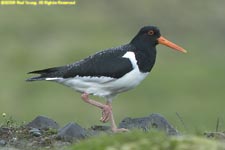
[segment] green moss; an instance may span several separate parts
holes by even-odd
[[[220,150],[225,149],[225,144],[222,143],[217,141],[207,139],[203,137],[191,136],[190,136],[168,137],[162,133],[154,132],[146,133],[134,131],[134,132],[125,133],[121,133],[112,135],[102,135],[99,137],[94,137],[87,140],[81,141],[73,146],[72,149],[77,150],[82,150],[86,149],[93,150],[145,150],[149,149],[154,150]]]

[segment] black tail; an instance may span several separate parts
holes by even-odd
[[[45,80],[47,78],[60,77],[60,75],[61,71],[58,71],[64,67],[53,67],[55,68],[50,68],[41,70],[31,71],[33,72],[28,72],[28,74],[40,74],[39,76],[31,77],[33,78],[29,78],[25,81],[38,81]]]
[[[47,79],[40,76],[35,76],[37,77],[34,77],[26,79],[26,81],[30,82],[35,81],[39,81]]]

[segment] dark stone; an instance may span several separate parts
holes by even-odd
[[[160,130],[163,130],[170,135],[180,135],[178,131],[161,115],[159,114],[152,114],[148,117],[151,119],[150,121],[152,125],[152,127]]]
[[[5,140],[0,139],[0,146],[5,146],[7,144]]]
[[[35,128],[31,128],[29,131],[29,133],[33,135],[34,136],[38,137],[42,135],[40,129]]]
[[[68,124],[62,128],[60,129],[59,130],[57,135],[57,139],[71,142],[74,141],[78,140],[79,139],[84,139],[87,135],[86,130],[84,129],[79,125],[75,123],[70,123]]]
[[[110,126],[109,126],[95,125],[93,127],[92,125],[90,129],[96,131],[109,131],[111,129]]]
[[[102,132],[107,133],[111,133],[112,131],[111,132],[111,127],[109,126],[95,125],[93,126],[92,126],[88,129],[87,130],[87,135],[89,136],[93,136],[101,134]]]
[[[6,127],[1,127],[0,130],[0,135],[7,134],[5,135],[10,134],[11,130],[10,132],[10,128]]]
[[[205,132],[204,135],[208,138],[212,138],[221,140],[225,140],[225,133],[223,132]]]
[[[147,117],[135,118],[126,118],[121,121],[119,125],[119,128],[134,129],[141,129],[145,131],[148,131],[152,129],[162,130],[166,132],[169,135],[179,135],[178,131],[161,115],[159,114],[151,114],[151,115]]]
[[[27,127],[41,129],[41,130],[44,129],[44,130],[52,128],[54,129],[58,129],[59,127],[58,123],[51,119],[43,116],[39,116],[37,117],[32,121],[26,125]]]

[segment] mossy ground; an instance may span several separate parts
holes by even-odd
[[[6,145],[0,147],[0,149],[19,149],[27,150],[31,149],[42,150],[42,149],[46,150],[50,149],[59,150],[65,150],[69,149],[76,150],[135,150],[225,150],[225,132],[208,132],[204,134],[194,135],[189,135],[169,136],[162,132],[154,130],[150,130],[149,132],[146,132],[138,130],[128,132],[111,134],[109,133],[104,133],[78,141],[72,143],[60,141],[55,138],[57,132],[50,130],[42,131],[42,136],[36,137],[29,133],[29,130],[10,117],[9,118],[5,118],[5,122],[1,124],[0,129],[0,138],[6,142]]]
[[[192,135],[186,136],[175,136],[177,137],[166,136],[165,134],[155,131],[146,133],[138,131],[133,131],[131,132],[125,133],[121,133],[110,135],[103,135],[85,140],[75,144],[72,148],[74,150],[82,150],[86,149],[93,150],[150,150],[204,150],[224,150],[225,148],[225,143],[221,141],[219,141],[212,139],[208,139],[204,137]]]

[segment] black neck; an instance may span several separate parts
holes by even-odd
[[[135,48],[134,52],[136,57],[138,67],[141,72],[150,72],[155,63],[156,55],[156,45],[155,43],[151,43],[148,41],[141,40],[137,39],[133,39],[130,44],[132,44]]]

